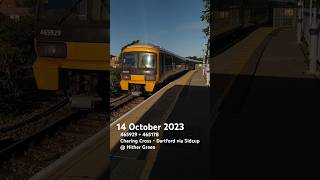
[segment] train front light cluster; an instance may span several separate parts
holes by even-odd
[[[126,74],[122,73],[121,75],[121,79],[126,80],[130,80],[131,78],[130,74]]]
[[[40,42],[38,43],[37,44],[37,51],[39,56],[42,57],[51,57],[62,58],[66,57],[67,53],[67,49],[65,44],[63,43],[46,43]]]
[[[146,74],[145,76],[145,80],[148,81],[155,81],[156,79],[155,75],[153,74]]]

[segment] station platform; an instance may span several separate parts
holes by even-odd
[[[209,118],[209,89],[202,73],[202,69],[198,69],[187,72],[158,91],[142,103],[138,105],[97,134],[84,142],[80,145],[32,177],[31,179],[65,180],[82,179],[104,179],[121,180],[128,179],[132,180],[155,179],[162,179],[166,176],[170,179],[173,177],[179,178],[190,176],[197,177],[201,174],[205,177],[204,171],[209,172],[209,157],[210,150],[204,147],[209,146],[209,129],[207,125]],[[158,131],[160,135],[159,139],[187,138],[198,139],[202,140],[200,144],[174,145],[156,144],[156,150],[121,150],[119,142],[121,138],[120,133],[126,131],[121,131],[117,129],[117,123],[152,124],[159,125],[165,122],[184,123],[185,129],[182,133],[167,133],[162,130]],[[196,170],[189,164],[192,161],[194,164],[206,162],[208,164],[203,164]],[[186,171],[190,174],[182,173],[176,173],[176,171]]]
[[[200,69],[189,72],[177,80],[173,82],[174,85],[167,89],[165,91],[157,101],[139,120],[136,124],[144,124],[149,123],[153,124],[174,123],[184,123],[185,130],[180,132],[175,131],[161,131],[161,139],[178,139],[185,138],[200,139],[201,144],[157,144],[157,149],[148,151],[140,150],[117,150],[120,148],[115,146],[116,151],[111,152],[111,168],[110,172],[112,180],[117,180],[128,179],[132,180],[163,179],[183,179],[187,177],[192,177],[196,178],[200,176],[206,177],[209,173],[210,167],[209,149],[205,148],[209,146],[209,129],[207,125],[209,118],[209,89]],[[198,164],[197,169],[189,163]]]
[[[180,132],[165,132],[163,138],[164,139],[182,139],[187,138],[200,140],[200,144],[161,144],[156,160],[150,173],[149,180],[176,179],[210,179],[210,148],[209,150],[210,144],[209,136],[210,134],[208,126],[210,118],[209,119],[210,103],[209,99],[210,95],[209,88],[207,85],[201,70],[198,70],[193,76],[188,86],[185,87],[180,96],[174,108],[167,121],[170,122],[184,123],[185,130]]]
[[[288,179],[305,179],[310,176],[317,177],[312,172],[318,172],[318,166],[313,165],[318,162],[320,130],[317,120],[320,87],[318,77],[308,74],[307,60],[300,45],[296,43],[296,32],[291,29],[275,29],[268,27],[258,29],[236,44],[221,54],[211,59],[211,87],[207,86],[201,69],[190,71],[167,85],[145,101],[114,122],[101,133],[70,153],[74,156],[67,154],[64,159],[58,161],[35,176],[34,179],[106,179],[119,180],[128,179],[132,180],[183,179],[230,179],[235,177],[240,178],[273,179],[277,178]],[[162,124],[165,122],[184,123],[185,131],[160,131],[161,139],[193,139],[200,140],[200,144],[158,144],[156,150],[121,150],[119,142],[121,131],[116,129],[116,123],[155,124]]]
[[[317,119],[319,111],[320,89],[319,81],[315,76],[308,74],[307,60],[299,45],[296,41],[296,30],[285,29],[260,28],[240,42],[220,55],[213,58],[211,66],[213,70],[211,76],[213,82],[210,90],[211,96],[211,115],[213,125],[211,131],[212,155],[213,169],[212,173],[215,179],[245,178],[266,179],[305,179],[313,176],[313,179],[319,179],[319,174],[314,176],[318,166],[314,166],[319,159],[319,124]]]

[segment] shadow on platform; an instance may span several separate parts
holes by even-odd
[[[211,105],[213,106],[226,90],[234,78],[235,80],[225,97],[218,111],[219,115],[215,120],[211,133],[212,141],[212,155],[213,169],[212,173],[215,179],[230,179],[231,177],[244,178],[253,177],[258,179],[279,177],[284,178],[311,177],[318,169],[319,165],[314,165],[319,162],[319,140],[320,136],[319,125],[319,114],[320,86],[319,81],[311,77],[306,78],[269,77],[245,75],[241,75],[236,78],[231,75],[219,74],[214,74],[214,80],[215,84],[211,88]]]
[[[201,86],[188,86],[176,85],[171,88],[148,110],[137,124],[146,124],[148,123],[156,125],[164,123],[162,118],[168,109],[174,97],[181,88],[183,88],[176,103],[173,108],[172,112],[169,117],[165,122],[170,123],[184,123],[185,131],[164,131],[161,139],[191,139],[200,140],[200,144],[161,144],[159,151],[156,156],[155,162],[151,166],[149,180],[166,179],[202,179],[209,176],[210,170],[210,142],[209,138],[210,134],[210,127],[208,126],[209,120],[209,88]],[[111,180],[134,179],[138,179],[145,169],[148,153],[155,150],[128,150],[120,151],[119,148],[120,144],[119,143],[111,153],[112,164],[110,168],[111,176]],[[125,168],[127,172],[124,174]],[[143,138],[146,139],[153,139],[151,138]],[[140,138],[132,138],[136,139]]]
[[[200,140],[200,144],[162,144],[150,177],[150,180],[167,179],[169,180],[174,179],[210,179],[210,156],[211,158],[210,149],[210,129],[208,125],[210,120],[209,115],[210,108],[209,95],[209,87],[199,86],[185,86],[183,91],[180,96],[172,113],[167,120],[168,123],[184,123],[185,129],[184,131],[165,131],[163,138],[166,139],[191,139]]]

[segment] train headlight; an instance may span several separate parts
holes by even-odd
[[[145,80],[148,81],[155,81],[156,80],[156,76],[153,74],[146,74],[145,76]]]
[[[63,43],[44,43],[40,42],[38,43],[37,44],[37,51],[39,56],[44,57],[51,57],[62,58],[66,57],[67,53],[67,49],[65,44]]]
[[[121,79],[126,80],[130,80],[131,78],[130,74],[121,74]]]

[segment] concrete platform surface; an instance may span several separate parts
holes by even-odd
[[[180,123],[184,123],[185,130],[181,132],[165,132],[163,138],[174,139],[182,139],[186,138],[199,139],[201,144],[161,144],[159,152],[149,178],[150,180],[175,179],[210,179],[210,153],[209,128],[209,112],[210,108],[209,93],[209,87],[205,85],[206,83],[201,70],[199,70],[194,75],[191,80],[189,85],[185,87],[178,100],[174,109],[166,122]]]
[[[305,74],[307,70],[306,60],[299,46],[296,42],[296,34],[294,30],[286,29],[282,29],[271,38],[258,61],[253,61],[256,65],[252,73],[237,76],[235,81],[226,95],[221,106],[219,108],[219,112],[211,132],[212,142],[213,147],[212,152],[213,169],[212,173],[215,179],[229,179],[234,177],[241,178],[270,179],[311,179],[319,179],[319,165],[314,165],[319,162],[320,140],[319,121],[320,83],[315,77]],[[221,82],[226,76],[221,75],[223,71],[213,75],[215,81]],[[234,62],[224,59],[226,64]],[[212,93],[216,90],[214,86],[210,92]]]
[[[127,120],[134,119],[136,124],[142,124],[163,125],[174,110],[177,103],[183,93],[185,88],[196,76],[200,70],[195,70],[188,72],[179,78],[177,80],[173,81],[152,96],[157,98],[151,102],[154,102],[145,107],[141,105],[141,108],[137,109],[137,112],[132,112],[129,116],[119,120],[122,124],[124,121],[128,123]],[[151,170],[158,153],[159,148],[159,144],[156,144],[156,150],[142,150],[144,149],[130,150],[126,149],[122,150],[119,149],[120,144],[113,139],[112,139],[111,143],[111,147],[113,146],[111,153],[111,165],[110,172],[112,180],[120,180],[124,179],[137,180],[148,179]],[[116,133],[110,133],[111,137],[115,136],[115,139],[119,139],[120,134],[119,131]],[[163,133],[163,129],[162,129],[158,131],[161,139]],[[198,83],[198,81],[202,79],[198,78],[194,80],[194,83]],[[128,138],[131,139],[139,139],[142,137],[138,136],[139,137]],[[144,139],[154,139],[152,138],[141,138]],[[116,137],[115,134],[119,134]]]

